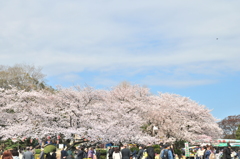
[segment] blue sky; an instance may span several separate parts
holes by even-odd
[[[138,0],[123,0],[119,1],[101,0],[97,1],[57,0],[49,1],[45,0],[39,1],[28,1],[9,0],[0,2],[0,60],[2,65],[13,65],[19,63],[31,64],[42,67],[47,77],[48,84],[53,86],[60,85],[67,87],[74,85],[83,85],[87,84],[96,88],[109,88],[118,84],[123,81],[128,81],[132,83],[148,86],[154,94],[167,92],[189,97],[212,110],[212,114],[217,118],[222,119],[230,115],[240,114],[240,92],[239,88],[240,72],[240,2],[236,0],[227,1],[223,0],[202,1],[198,0],[164,1],[154,0],[150,1]]]

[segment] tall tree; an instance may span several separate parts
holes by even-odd
[[[225,118],[218,123],[220,128],[222,128],[223,132],[223,138],[230,139],[235,139],[236,137],[236,132],[238,128],[238,127],[240,124],[240,115],[232,115],[234,116],[229,116]]]
[[[46,85],[44,77],[46,76],[42,73],[42,70],[39,66],[38,68],[32,65],[18,64],[17,64],[13,66],[0,66],[0,88],[9,89],[14,87],[20,90],[24,90],[28,91],[33,90],[48,89],[52,90],[52,88]]]

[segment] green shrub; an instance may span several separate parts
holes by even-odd
[[[153,145],[152,147],[155,149],[156,148],[160,148],[160,145]]]
[[[182,156],[182,151],[179,149],[174,149],[174,153],[178,155],[179,157]]]
[[[40,154],[41,153],[41,149],[35,149],[35,154]]]
[[[154,148],[154,152],[158,154],[160,154],[160,148]]]
[[[103,155],[104,157],[104,154],[106,158],[107,150],[100,150],[101,157]]]
[[[138,153],[139,149],[138,147],[132,147],[130,148],[131,152],[134,152],[136,150]]]
[[[46,145],[48,146],[44,147],[44,153],[53,152],[53,150],[56,150],[56,147],[53,145]]]
[[[101,154],[100,159],[106,159],[106,155],[102,155]]]

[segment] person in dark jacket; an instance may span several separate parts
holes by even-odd
[[[82,147],[78,148],[77,152],[76,159],[83,159],[84,157],[84,149],[85,148]]]
[[[224,148],[223,153],[223,159],[231,159],[231,147],[228,143],[228,146]]]
[[[61,155],[61,159],[66,159],[67,157],[67,151],[63,149],[62,148]]]
[[[149,142],[147,149],[148,158],[146,159],[155,159],[155,154],[154,149],[150,143]]]
[[[131,153],[130,149],[127,148],[127,145],[124,145],[123,149],[121,151],[122,155],[122,159],[130,159],[132,153]]]
[[[57,159],[56,149],[54,149],[52,155],[52,159]]]
[[[143,155],[143,146],[141,145],[140,144],[139,149],[137,156],[137,159],[141,159]]]
[[[49,151],[46,155],[46,159],[52,159],[52,156]]]
[[[96,158],[99,159],[100,159],[101,153],[99,149],[99,147],[97,147],[96,152]]]
[[[108,159],[112,159],[113,158],[112,155],[113,157],[114,147],[110,147],[109,151],[108,152]]]
[[[84,148],[83,154],[83,158],[88,158],[88,148]]]

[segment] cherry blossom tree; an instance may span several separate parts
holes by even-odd
[[[143,87],[136,85],[131,85],[127,83],[121,83],[121,84],[108,90],[97,90],[90,87],[60,88],[56,92],[52,93],[43,90],[27,92],[23,90],[11,89],[7,90],[3,89],[0,90],[0,109],[2,117],[0,120],[0,135],[4,138],[9,138],[14,136],[23,137],[43,138],[49,135],[54,136],[61,134],[66,138],[73,138],[73,133],[81,137],[93,142],[128,142],[137,143],[158,142],[162,141],[165,142],[181,140],[193,141],[198,139],[203,135],[214,138],[218,137],[221,133],[221,129],[217,125],[216,120],[210,113],[206,107],[202,106],[188,98],[173,94],[166,94],[152,95],[148,88]],[[154,126],[158,126],[158,130],[153,131]]]
[[[217,124],[217,120],[210,114],[210,110],[204,106],[200,105],[194,101],[190,100],[189,98],[180,96],[180,95],[164,93],[164,94],[160,93],[159,96],[152,96],[150,101],[151,105],[148,118],[150,126],[156,126],[160,128],[157,132],[157,136],[163,140],[163,141],[168,142],[179,140],[184,140],[192,142],[199,139],[203,135],[209,136],[213,138],[218,138],[222,132],[221,131]]]

